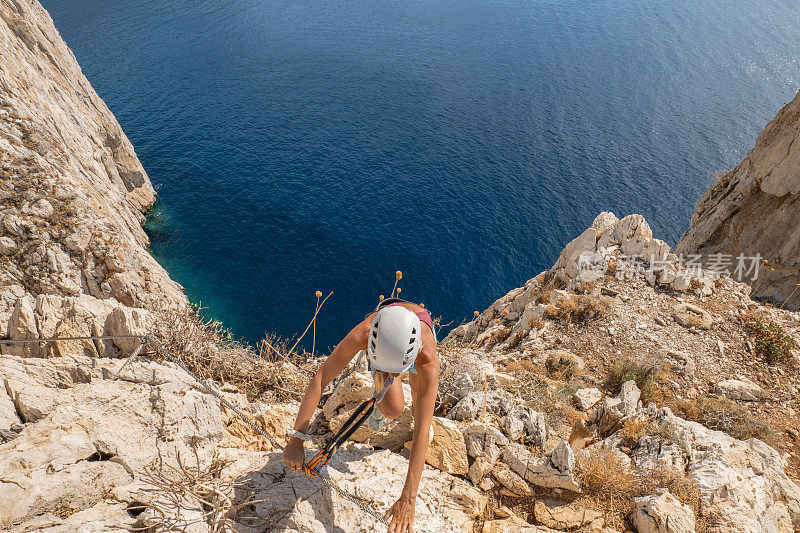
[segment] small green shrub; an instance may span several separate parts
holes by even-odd
[[[572,377],[577,366],[576,361],[564,355],[552,354],[548,356],[546,363],[546,368],[549,374],[561,380],[568,380]]]
[[[762,357],[770,364],[776,364],[785,362],[790,359],[790,352],[797,347],[797,343],[793,337],[784,332],[781,326],[771,321],[767,322],[760,318],[755,318],[747,321],[747,328],[754,338],[754,346],[756,354]]]
[[[619,393],[624,383],[631,380],[635,381],[637,386],[641,392],[643,402],[653,401],[660,404],[663,399],[663,395],[659,383],[661,379],[662,369],[655,365],[645,363],[641,363],[631,360],[624,360],[615,362],[607,375],[604,384],[605,388],[615,394]]]

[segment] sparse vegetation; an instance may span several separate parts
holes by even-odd
[[[785,332],[781,326],[777,323],[752,316],[746,316],[745,321],[748,332],[753,336],[756,355],[762,357],[770,364],[786,363],[790,358],[791,351],[799,346],[793,337]]]
[[[672,468],[660,468],[637,472],[631,468],[621,452],[609,449],[593,450],[585,461],[579,462],[579,471],[586,500],[606,512],[606,526],[624,528],[624,521],[634,509],[633,498],[654,494],[656,488],[665,488],[680,501],[693,509],[697,522],[695,531],[704,532],[709,530],[710,520],[701,514],[701,501],[698,487],[682,472]]]
[[[642,402],[651,402],[662,403],[665,395],[661,385],[666,370],[658,366],[648,363],[641,363],[630,359],[614,362],[607,375],[603,386],[614,394],[618,394],[626,381],[634,380],[641,393]]]
[[[780,440],[770,425],[743,407],[728,399],[702,397],[695,400],[676,400],[667,403],[677,416],[700,423],[709,428],[724,432],[742,441],[751,438],[757,438],[778,449],[783,447]]]
[[[318,361],[305,351],[297,351],[291,347],[288,340],[269,335],[262,340],[257,349],[236,341],[220,322],[202,318],[198,307],[187,307],[178,309],[168,309],[153,313],[155,318],[153,328],[156,337],[167,351],[177,357],[191,370],[204,379],[209,379],[222,384],[233,384],[245,393],[251,402],[269,392],[275,400],[282,401],[299,398],[307,384],[306,379]],[[160,354],[154,353],[155,361],[162,358]]]
[[[561,380],[568,380],[573,376],[577,366],[575,360],[565,355],[556,353],[548,356],[545,365],[549,374],[555,378]]]
[[[569,324],[574,323],[582,323],[598,316],[606,310],[606,306],[603,301],[591,295],[586,294],[568,295],[570,296],[561,299],[554,304],[549,305],[546,312],[549,317]]]
[[[156,532],[182,530],[192,524],[205,523],[211,533],[226,533],[239,530],[243,521],[261,522],[257,525],[253,524],[252,528],[259,530],[268,526],[267,522],[248,515],[248,511],[256,504],[266,500],[255,500],[249,497],[241,501],[237,499],[237,487],[241,484],[231,480],[224,480],[222,472],[230,462],[219,459],[215,452],[207,465],[203,465],[195,447],[194,465],[182,460],[180,453],[177,457],[177,466],[164,463],[158,464],[146,469],[142,477],[145,486],[141,491],[141,500],[148,503],[141,503],[136,510],[139,514],[150,510],[152,516],[145,527],[133,529],[140,531]]]

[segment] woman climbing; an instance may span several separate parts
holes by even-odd
[[[430,439],[429,434],[437,395],[439,372],[439,361],[430,313],[422,306],[396,298],[382,300],[375,310],[349,332],[325,361],[310,382],[300,406],[293,429],[301,435],[307,432],[310,420],[320,400],[322,392],[329,383],[344,370],[353,357],[361,350],[366,351],[376,390],[380,391],[387,376],[396,377],[407,371],[411,388],[414,423],[411,452],[406,480],[399,499],[384,515],[389,522],[388,533],[411,533],[415,510],[415,501]],[[401,415],[405,404],[401,380],[396,378],[368,420],[370,427],[379,431],[385,417],[393,419]],[[296,472],[302,472],[305,457],[302,438],[292,435],[283,453],[283,463]]]

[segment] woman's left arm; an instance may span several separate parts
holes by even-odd
[[[405,483],[400,498],[386,514],[386,518],[393,517],[387,533],[402,533],[411,532],[413,523],[415,502],[424,465],[426,460],[429,442],[429,432],[432,421],[438,389],[439,367],[439,360],[434,347],[432,352],[419,357],[415,365],[417,371],[416,382],[417,388],[413,404],[414,426],[410,459]]]

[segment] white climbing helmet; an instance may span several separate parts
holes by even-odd
[[[421,322],[415,313],[402,306],[390,306],[379,310],[373,318],[368,339],[367,352],[368,358],[372,366],[378,370],[391,373],[402,373],[413,365],[421,346]]]

